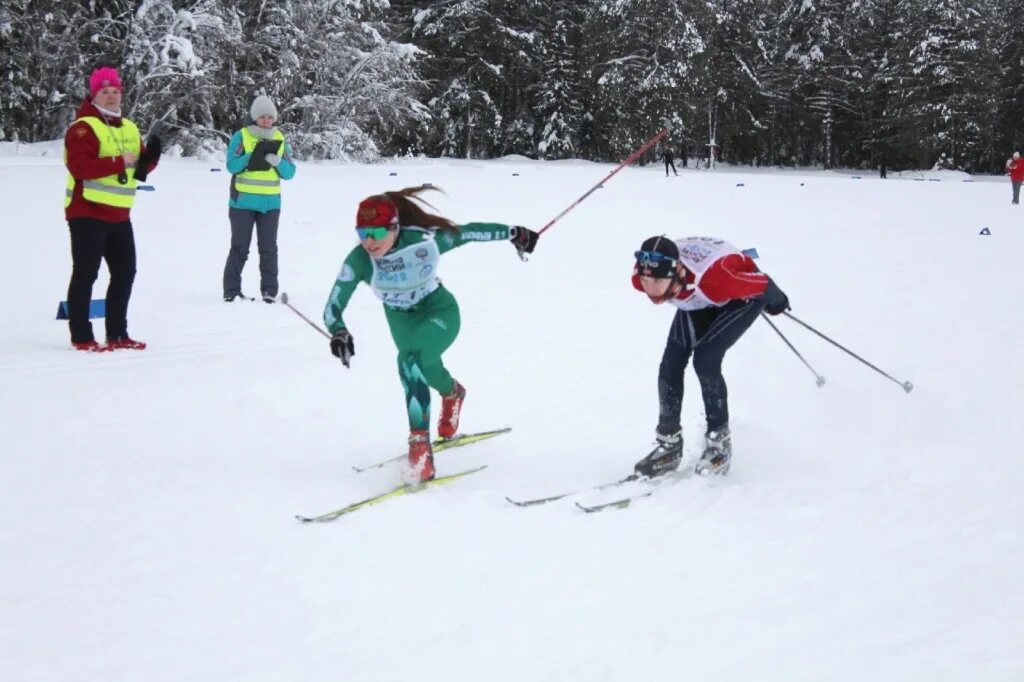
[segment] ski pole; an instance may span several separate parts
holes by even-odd
[[[824,334],[794,316],[788,312],[783,312],[786,316],[820,337],[853,357],[885,377],[901,386],[905,392],[909,394],[913,389],[913,384],[909,381],[899,381],[879,368],[843,346]]]
[[[326,338],[330,339],[332,336],[289,303],[287,293],[282,292],[280,299],[282,303],[308,324],[315,329]]]
[[[664,128],[653,137],[646,142],[643,146],[635,151],[617,167],[580,197],[546,224],[538,231],[538,235],[542,234],[573,209],[580,204],[605,183],[615,175],[623,168],[633,162],[663,138],[671,132],[671,125],[668,119],[663,119],[664,124]]]
[[[780,337],[793,352],[816,377],[816,384],[819,388],[825,386],[825,378],[817,373],[809,363],[797,350],[787,338],[769,318],[763,311],[761,315],[764,319]]]

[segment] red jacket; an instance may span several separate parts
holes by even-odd
[[[99,141],[90,126],[84,122],[79,122],[72,125],[65,134],[66,167],[76,181],[71,202],[65,209],[66,218],[91,218],[109,222],[126,222],[130,220],[130,210],[101,204],[85,200],[82,196],[82,180],[94,179],[117,174],[125,170],[124,162],[121,157],[99,158]],[[91,101],[85,100],[76,113],[76,119],[88,116],[98,117],[103,121],[103,116]],[[109,125],[115,127],[121,127],[121,118],[108,119]],[[149,163],[148,171],[152,171],[158,165],[156,161]],[[145,149],[144,142],[140,150],[140,155]]]
[[[686,287],[675,296],[675,301],[685,301],[694,295],[695,290],[699,290],[706,298],[715,303],[721,305],[736,299],[754,298],[763,295],[768,285],[768,277],[758,271],[753,259],[741,253],[734,253],[723,256],[716,261],[704,272],[698,287],[694,287],[695,277],[693,272],[686,271]],[[639,291],[643,291],[639,275],[634,267],[632,278],[632,285]]]
[[[1007,171],[1010,176],[1012,182],[1024,182],[1024,157],[1016,159],[1011,159],[1007,167]]]

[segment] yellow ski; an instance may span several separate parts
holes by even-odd
[[[341,516],[378,503],[388,499],[414,493],[420,492],[429,488],[450,483],[458,479],[483,470],[487,467],[484,465],[479,467],[449,475],[436,478],[428,482],[415,484],[402,484],[389,491],[349,505],[340,509],[312,517],[298,515],[294,518],[303,523],[326,522],[334,520]]]
[[[509,432],[511,428],[507,427],[501,429],[469,434],[459,434],[450,439],[437,439],[432,444],[432,450],[435,455],[444,450],[474,443],[492,438]],[[362,467],[352,466],[357,473],[361,473],[370,470],[382,468],[389,464],[406,459],[406,453],[380,462]]]

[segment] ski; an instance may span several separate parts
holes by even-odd
[[[436,439],[432,444],[432,449],[434,454],[445,450],[470,444],[489,439],[510,432],[510,426],[501,429],[467,434],[459,434],[450,439]],[[402,454],[383,461],[363,466],[353,466],[354,471],[358,473],[381,468],[393,463],[405,460],[408,455]]]
[[[586,513],[593,513],[602,511],[613,508],[620,509],[629,507],[631,503],[635,500],[648,497],[654,494],[655,490],[650,490],[642,493],[610,502],[589,506],[583,505],[576,501],[575,506]]]
[[[296,520],[303,523],[319,523],[332,521],[342,516],[389,499],[405,495],[412,494],[437,486],[444,485],[477,472],[481,471],[488,467],[483,466],[436,478],[428,482],[412,484],[402,484],[388,491],[348,505],[342,508],[316,516],[310,517],[299,515],[295,515]]]
[[[688,467],[653,478],[642,479],[651,485],[650,489],[612,501],[593,505],[583,505],[576,501],[575,506],[586,513],[593,513],[613,509],[621,509],[628,508],[634,501],[651,496],[660,489],[671,483],[697,475],[703,475],[695,471],[694,467]]]
[[[596,485],[570,492],[563,493],[547,497],[525,500],[515,500],[506,496],[506,500],[510,503],[519,507],[527,507],[540,505],[566,498],[590,492],[595,492],[614,488],[633,481],[640,480],[644,478],[637,474],[632,474],[621,479]]]

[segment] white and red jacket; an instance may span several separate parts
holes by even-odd
[[[686,269],[685,287],[670,302],[681,310],[695,310],[711,307],[720,307],[733,300],[753,298],[763,295],[768,286],[769,278],[758,270],[753,260],[731,244],[720,239],[705,237],[690,237],[675,241],[680,253],[680,260]],[[633,287],[643,292],[638,272],[634,267],[632,278]]]

